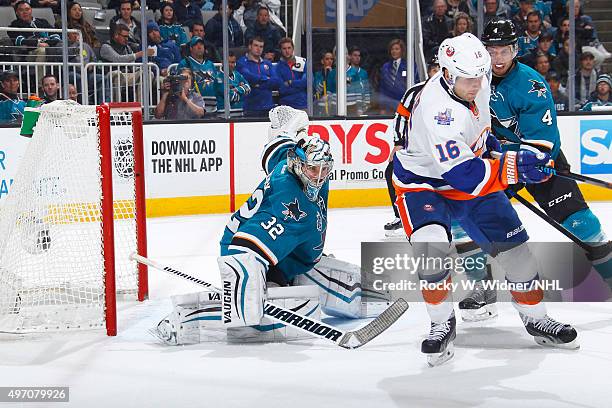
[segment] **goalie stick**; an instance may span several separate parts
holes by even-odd
[[[264,315],[273,320],[305,332],[313,336],[330,341],[335,344],[346,349],[354,349],[363,346],[387,329],[407,311],[409,305],[404,299],[400,298],[369,323],[359,329],[347,331],[300,314],[269,302],[264,304]],[[192,282],[218,293],[223,291],[209,283],[168,266],[163,265],[132,252],[130,258],[140,263]]]

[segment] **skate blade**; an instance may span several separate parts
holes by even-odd
[[[492,319],[498,316],[496,304],[488,304],[478,309],[461,309],[461,316],[463,321],[468,322],[477,322]]]
[[[449,342],[444,352],[427,354],[427,362],[430,367],[435,367],[443,364],[449,360],[454,356],[454,342]]]
[[[572,341],[568,343],[557,343],[553,342],[546,338],[542,337],[534,337],[535,342],[540,345],[546,347],[557,348],[569,350],[576,350],[580,348],[580,344],[578,342],[578,337]]]
[[[390,238],[398,238],[405,237],[405,232],[403,228],[398,228],[400,229],[392,230],[385,230],[385,237]]]

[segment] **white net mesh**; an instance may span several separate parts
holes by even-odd
[[[97,113],[95,106],[83,106],[65,101],[58,101],[43,106],[31,141],[22,161],[10,193],[0,211],[0,331],[17,332],[103,327],[105,323],[104,290],[104,260],[100,201],[102,195]],[[115,225],[116,284],[118,292],[135,293],[138,285],[136,263],[128,259],[129,254],[136,249],[132,132],[130,112],[111,115]]]

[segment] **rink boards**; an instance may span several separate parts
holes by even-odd
[[[240,206],[264,176],[260,158],[262,148],[268,139],[268,122],[242,122],[231,123],[148,124],[144,126],[147,203],[147,213],[149,217],[230,212]],[[329,207],[360,207],[389,205],[384,176],[384,171],[393,143],[393,120],[341,120],[311,121],[309,133],[316,134],[330,142],[335,160],[332,176]],[[612,181],[612,115],[590,115],[586,116],[563,116],[558,118],[564,152],[574,172]],[[0,204],[8,193],[30,139],[19,136],[19,128],[0,128]],[[587,199],[593,201],[612,201],[612,191],[583,184],[582,189]]]

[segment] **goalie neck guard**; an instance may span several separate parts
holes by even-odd
[[[317,137],[308,137],[299,140],[295,147],[289,150],[287,157],[288,168],[302,183],[304,192],[310,201],[316,201],[320,190],[329,178],[333,165],[333,159],[331,154],[330,145],[325,141]]]

